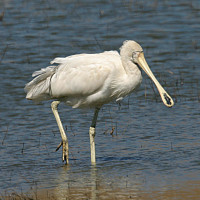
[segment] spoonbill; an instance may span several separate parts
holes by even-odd
[[[96,123],[99,111],[103,104],[105,104],[114,100],[119,101],[132,92],[140,84],[142,79],[140,67],[142,68],[155,84],[163,102],[168,107],[172,107],[174,104],[173,100],[167,92],[163,88],[157,80],[150,69],[145,59],[142,47],[135,41],[128,40],[123,42],[123,44],[120,49],[120,54],[116,51],[107,51],[95,54],[79,54],[70,56],[63,58],[56,58],[50,63],[58,65],[49,66],[33,73],[32,76],[36,78],[26,84],[25,88],[26,94],[27,92],[26,98],[30,100],[41,101],[52,99],[51,107],[58,125],[62,139],[61,143],[58,145],[57,150],[62,146],[63,149],[62,154],[62,160],[69,164],[69,153],[68,140],[61,122],[57,109],[60,102],[64,102],[65,103],[73,108],[94,108],[95,110],[91,125],[89,129],[91,156],[91,163],[96,164],[95,147],[95,131]]]

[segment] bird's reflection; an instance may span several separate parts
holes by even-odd
[[[131,175],[129,176],[123,176],[118,170],[118,174],[114,177],[112,172],[114,166],[95,166],[97,165],[87,166],[77,165],[76,162],[75,166],[71,165],[66,165],[60,168],[56,177],[55,182],[56,186],[54,190],[54,194],[55,198],[60,200],[73,199],[90,199],[95,200],[101,198],[110,199],[114,199],[120,196],[120,198],[125,199],[129,198],[130,196],[134,197],[134,198],[141,194],[140,193],[142,185],[140,181]],[[126,167],[123,164],[122,168]]]
[[[99,180],[98,175],[98,171],[96,165],[93,165],[88,168],[88,170],[84,169],[79,169],[84,171],[81,174],[80,171],[73,171],[73,167],[69,165],[66,165],[61,168],[60,167],[59,173],[56,180],[56,186],[54,191],[54,195],[56,199],[63,200],[65,200],[69,198],[75,199],[88,198],[93,200],[97,199],[98,181]]]

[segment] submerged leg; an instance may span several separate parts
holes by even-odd
[[[90,141],[91,155],[91,163],[94,164],[96,163],[95,148],[95,139],[94,141],[95,135],[95,131],[96,123],[98,115],[100,108],[96,108],[94,114],[91,126],[89,130]]]
[[[68,157],[69,159],[69,153],[68,140],[66,135],[61,121],[59,116],[57,108],[60,102],[61,101],[54,101],[51,103],[51,107],[57,122],[61,135],[62,141],[56,150],[57,150],[61,147],[59,146],[63,146],[63,150],[62,157],[63,163],[65,160],[67,165],[69,162]]]

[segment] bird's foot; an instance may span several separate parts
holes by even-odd
[[[58,151],[62,145],[62,158],[63,162],[66,161],[66,164],[69,164],[69,153],[68,142],[66,141],[61,141],[61,143],[57,146],[56,151]]]

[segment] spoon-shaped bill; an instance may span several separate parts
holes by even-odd
[[[168,107],[172,107],[174,104],[173,100],[170,96],[164,89],[160,84],[150,69],[144,57],[144,53],[142,52],[141,52],[138,57],[138,63],[139,65],[152,80],[155,84],[160,94],[162,100],[164,104]]]

